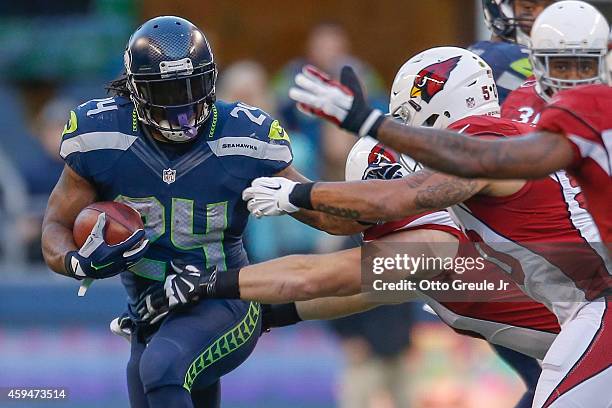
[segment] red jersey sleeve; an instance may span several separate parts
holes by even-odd
[[[581,160],[593,155],[593,151],[603,144],[601,137],[601,132],[606,126],[605,120],[611,121],[606,114],[612,104],[612,88],[604,85],[596,85],[592,86],[580,87],[558,93],[542,113],[537,129],[562,134],[568,138],[575,151],[575,159],[574,166],[578,165]],[[606,125],[612,126],[612,122]]]

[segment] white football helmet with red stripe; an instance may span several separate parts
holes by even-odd
[[[477,115],[486,115],[499,116],[500,110],[496,86],[490,66],[479,56],[465,49],[454,47],[437,47],[422,52],[411,58],[401,67],[394,80],[391,93],[389,110],[392,116],[405,124],[438,128],[444,128],[456,121],[468,116]]]

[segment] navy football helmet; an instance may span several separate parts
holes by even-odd
[[[531,26],[535,20],[535,16],[525,17],[527,16],[516,16],[514,8],[514,0],[482,0],[485,20],[487,27],[498,37],[506,41],[513,42],[517,42],[523,45],[528,45],[529,37],[529,33],[520,28],[525,25]],[[542,2],[546,4],[554,2],[553,0],[533,0],[537,3]]]
[[[182,18],[171,16],[160,16],[147,21],[132,34],[125,50],[124,61],[127,77],[127,86],[139,119],[143,123],[156,129],[169,141],[178,142],[189,141],[197,136],[199,127],[205,122],[209,115],[215,99],[215,87],[217,72],[212,52],[204,33],[190,22]]]

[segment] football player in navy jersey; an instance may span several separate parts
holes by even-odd
[[[532,75],[532,69],[528,57],[528,44],[530,31],[534,21],[543,10],[556,0],[483,0],[483,8],[485,21],[492,34],[491,40],[485,41],[479,41],[469,47],[470,50],[478,55],[489,64],[492,69],[498,90],[500,106],[509,93],[520,86],[526,79]]]
[[[129,398],[132,407],[214,407],[220,404],[220,377],[240,365],[252,351],[260,334],[261,313],[259,304],[235,300],[221,300],[187,304],[180,291],[199,279],[199,270],[222,274],[249,263],[241,240],[249,212],[240,194],[256,177],[280,175],[299,181],[306,179],[291,167],[292,157],[289,137],[278,122],[259,109],[239,102],[231,103],[215,100],[216,68],[208,42],[202,31],[185,19],[165,15],[147,21],[130,37],[125,53],[125,75],[110,85],[112,97],[91,100],[71,111],[62,138],[60,154],[67,164],[50,197],[44,221],[42,241],[45,260],[54,272],[78,279],[103,279],[119,274],[128,294],[128,314],[135,322],[127,371]],[[91,202],[109,200],[121,201],[140,212],[145,227],[120,244],[110,246],[104,240],[105,214],[101,215],[83,247],[77,248],[73,240],[72,229],[77,214]],[[175,290],[178,308],[152,324],[140,322],[133,308],[147,293],[162,286]],[[361,231],[364,226],[334,217],[301,210],[296,218],[313,226],[344,234]]]

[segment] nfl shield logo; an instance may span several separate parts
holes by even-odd
[[[168,169],[163,170],[162,178],[165,183],[170,184],[174,182],[175,182],[176,176],[176,170],[170,168]]]
[[[475,107],[476,103],[474,98],[472,97],[470,97],[466,99],[466,103],[467,107],[471,109]]]

